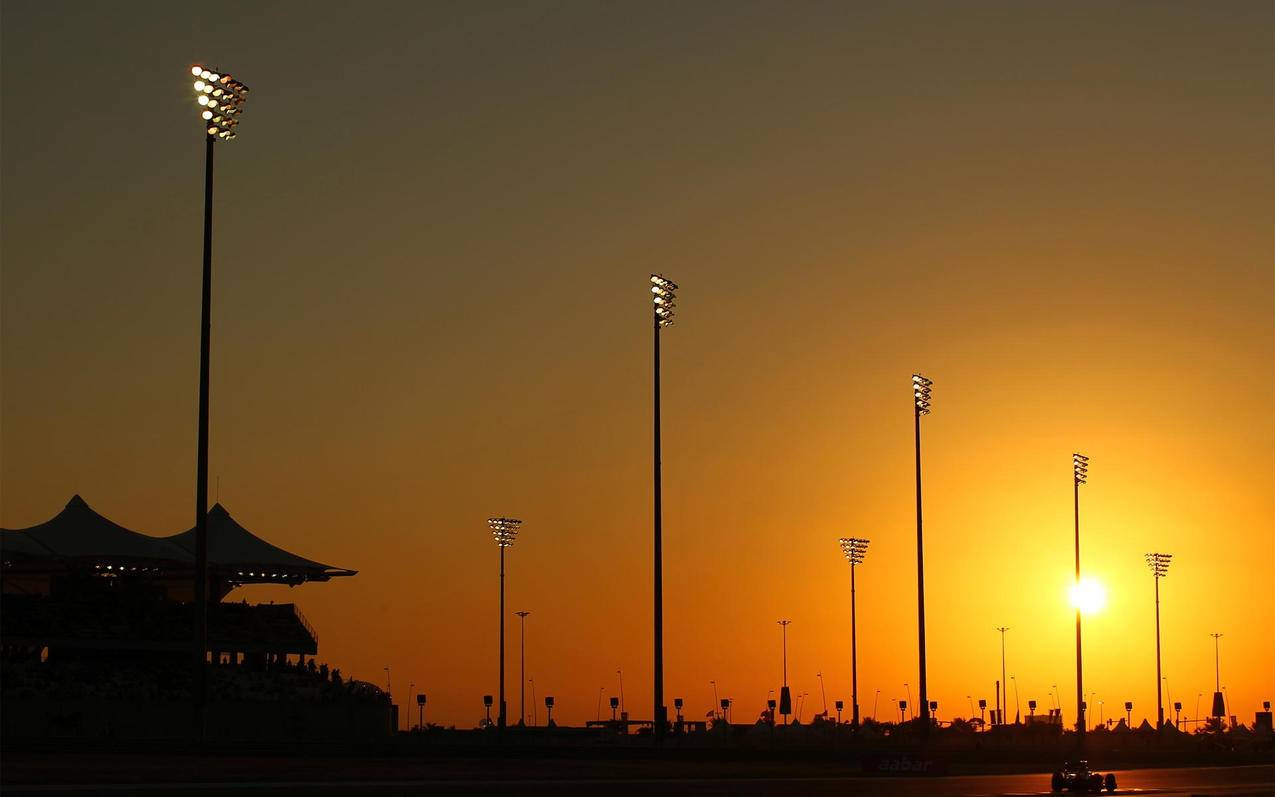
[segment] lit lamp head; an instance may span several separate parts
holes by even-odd
[[[914,374],[912,378],[912,384],[914,393],[915,409],[917,416],[929,414],[931,410],[932,392],[933,381],[919,374]]]
[[[1073,465],[1074,481],[1077,486],[1087,483],[1087,475],[1089,459],[1088,457],[1078,453],[1073,453]]]
[[[840,538],[839,543],[844,556],[852,566],[862,564],[869,544],[869,540],[858,538]]]
[[[249,88],[222,71],[203,65],[196,64],[190,68],[196,100],[207,135],[217,140],[230,140],[236,137],[236,129]]]
[[[1146,553],[1145,558],[1147,563],[1156,578],[1162,577],[1166,575],[1173,555],[1161,553]]]
[[[488,518],[488,524],[499,547],[504,548],[512,546],[518,533],[522,521],[518,519],[501,517]]]
[[[652,288],[654,313],[655,321],[658,327],[666,327],[672,325],[676,298],[675,293],[678,288],[676,284],[660,275],[652,274],[650,278]]]

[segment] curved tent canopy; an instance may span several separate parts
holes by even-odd
[[[78,495],[74,495],[62,511],[48,521],[25,529],[4,531],[0,536],[6,554],[13,552],[39,558],[90,559],[114,559],[193,562],[192,555],[167,540],[146,535],[124,528],[97,513]]]
[[[208,513],[208,557],[210,564],[234,570],[230,579],[237,582],[302,578],[306,580],[326,580],[335,576],[353,576],[357,571],[339,568],[304,558],[284,550],[261,539],[236,522],[221,504],[217,502]],[[195,528],[165,539],[193,555],[195,547]]]

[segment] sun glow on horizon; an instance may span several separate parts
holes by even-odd
[[[1079,583],[1070,587],[1069,592],[1070,603],[1083,614],[1090,615],[1101,611],[1105,608],[1107,601],[1107,595],[1105,587],[1099,581],[1089,578],[1083,578]]]

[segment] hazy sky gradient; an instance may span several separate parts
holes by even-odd
[[[1153,589],[1143,552],[1175,553],[1163,592],[1164,674],[1189,713],[1213,684],[1212,631],[1223,632],[1223,682],[1244,719],[1275,693],[1269,573],[1275,550],[1275,378],[1273,16],[1270,2],[1036,3],[222,3],[214,16],[189,3],[4,2],[2,13],[0,525],[21,528],[53,515],[75,491],[114,521],[159,534],[193,524],[203,143],[186,67],[201,60],[228,70],[252,87],[238,141],[218,146],[210,474],[234,517],[277,544],[362,574],[328,585],[243,591],[252,599],[297,600],[319,631],[321,659],[378,684],[390,663],[398,700],[411,680],[429,694],[430,719],[472,725],[495,684],[497,553],[483,519],[502,513],[527,521],[510,558],[509,610],[528,609],[528,670],[566,723],[593,719],[599,685],[614,694],[619,666],[633,716],[650,716],[650,307],[645,278],[657,270],[681,283],[678,323],[664,334],[666,691],[702,718],[716,683],[750,721],[780,677],[779,617],[790,617],[790,681],[819,710],[818,670],[832,698],[849,698],[848,573],[836,537],[872,538],[859,578],[861,706],[917,693],[910,373],[935,379],[934,414],[924,422],[930,687],[942,719],[968,714],[966,695],[992,700],[1003,624],[1024,710],[1058,683],[1068,723],[1074,719],[1070,453],[1093,457],[1082,506],[1084,568],[1109,588],[1110,608],[1086,624],[1086,684],[1108,708],[1134,699],[1136,718],[1155,714]],[[510,715],[517,718],[516,617],[510,617]]]

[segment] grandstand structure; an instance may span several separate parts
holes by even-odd
[[[26,529],[0,530],[0,582],[3,604],[0,614],[0,641],[7,661],[35,657],[45,660],[185,656],[191,647],[194,574],[194,529],[164,537],[149,536],[124,527],[95,512],[78,494],[52,519]],[[357,571],[330,566],[281,549],[245,529],[218,503],[208,514],[209,608],[209,654],[211,662],[265,666],[266,661],[286,661],[294,655],[299,663],[318,652],[318,636],[294,604],[253,605],[224,601],[236,587],[248,584],[300,584],[356,575]]]

